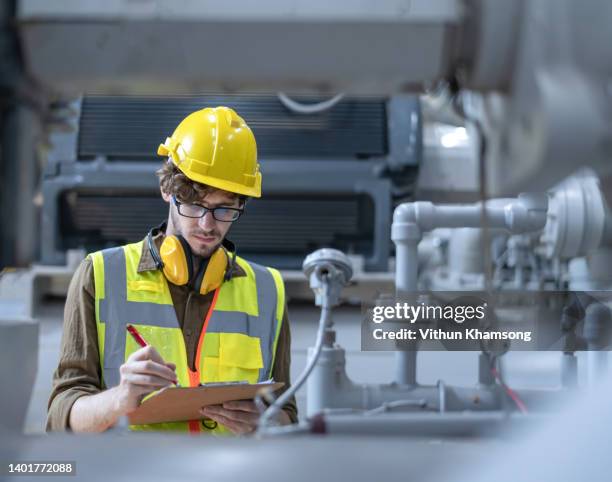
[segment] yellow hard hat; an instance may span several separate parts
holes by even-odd
[[[170,157],[175,165],[191,180],[227,191],[252,197],[261,197],[261,175],[257,158],[257,149],[254,135],[244,120],[231,108],[221,106],[213,108],[207,108],[191,113],[177,126],[173,134],[158,148],[157,155]]]

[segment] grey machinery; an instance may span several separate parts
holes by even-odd
[[[263,435],[311,432],[320,433],[355,433],[451,435],[467,435],[497,428],[512,419],[512,403],[487,368],[493,359],[484,351],[479,358],[479,377],[471,388],[447,386],[442,379],[434,386],[420,385],[417,380],[417,345],[397,352],[395,381],[389,384],[364,384],[352,381],[346,374],[344,349],[336,341],[336,333],[333,326],[332,307],[339,305],[341,288],[350,282],[352,271],[349,259],[338,250],[323,249],[309,255],[304,261],[304,271],[315,294],[315,303],[322,308],[315,346],[309,350],[309,363],[293,386],[263,414],[260,430]],[[396,244],[396,290],[399,297],[417,291],[418,246],[425,232],[439,227],[462,228],[480,226],[484,215],[491,230],[503,229],[515,234],[542,230],[547,220],[548,199],[546,194],[521,194],[517,199],[492,199],[485,204],[461,205],[436,205],[425,202],[401,204],[395,211],[391,237]],[[517,390],[535,413],[551,406],[549,402],[568,396],[568,390],[576,387],[576,360],[570,352],[561,356],[560,380],[567,382],[557,391]],[[300,427],[274,428],[272,422],[278,409],[307,381],[307,420]],[[594,305],[587,309],[585,333],[610,331],[610,308]],[[590,368],[591,376],[605,377],[606,358],[599,358],[600,367]],[[528,423],[529,417],[520,416],[518,422]]]
[[[398,184],[414,180],[421,157],[421,116],[418,98],[407,95],[345,98],[325,109],[304,113],[280,96],[263,94],[235,95],[209,95],[195,96],[87,96],[70,104],[62,111],[66,127],[51,134],[52,147],[42,182],[44,202],[42,207],[41,252],[43,264],[64,264],[67,249],[93,250],[139,240],[166,215],[167,208],[161,199],[154,171],[159,168],[161,160],[155,156],[157,144],[169,134],[186,114],[206,106],[225,105],[235,108],[254,130],[264,181],[264,197],[249,207],[247,214],[233,227],[230,235],[243,256],[283,269],[298,269],[304,256],[317,247],[333,246],[363,257],[365,271],[387,271],[390,252],[388,233]],[[295,96],[291,100],[316,107],[320,97]],[[404,196],[410,193],[409,185],[403,188]]]

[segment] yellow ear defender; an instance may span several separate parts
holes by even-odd
[[[233,266],[235,262],[235,251],[231,242],[224,240],[223,244],[211,255],[209,259],[203,260],[198,269],[194,272],[192,251],[187,241],[180,235],[165,236],[159,251],[152,238],[160,231],[165,231],[165,223],[149,231],[147,239],[149,249],[158,269],[162,270],[167,280],[178,286],[191,285],[195,291],[201,294],[205,294],[216,289],[225,281],[230,280]],[[226,247],[233,251],[231,260],[230,260]]]

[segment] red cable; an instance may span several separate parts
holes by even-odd
[[[493,375],[498,381],[502,387],[508,395],[514,402],[518,408],[521,413],[527,414],[528,412],[526,405],[514,391],[502,381],[500,376],[496,369],[492,367],[491,371]]]

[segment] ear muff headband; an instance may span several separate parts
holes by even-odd
[[[156,268],[160,271],[163,267],[163,262],[161,258],[158,250],[153,240],[153,236],[157,235],[161,231],[165,231],[166,222],[162,222],[159,226],[152,228],[147,235],[147,242],[150,253],[156,265]]]
[[[194,289],[201,293],[201,294],[205,294],[207,292],[202,291],[202,281],[208,266],[209,260],[207,259],[201,262],[199,267],[195,275],[195,280],[194,278],[193,285]]]

